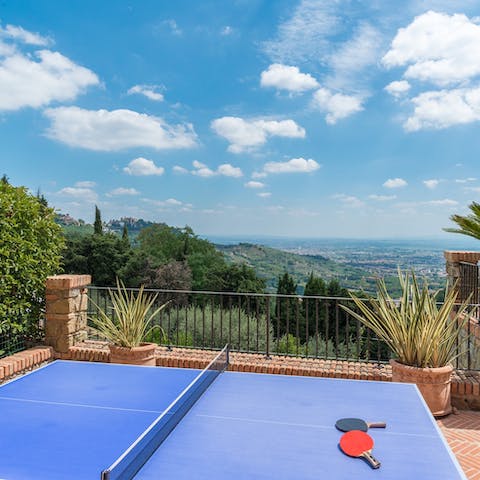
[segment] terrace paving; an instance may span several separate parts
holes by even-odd
[[[436,420],[469,480],[480,480],[480,412],[467,411],[461,410],[454,414],[450,415],[442,419]]]

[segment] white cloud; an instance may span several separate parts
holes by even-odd
[[[188,169],[184,168],[185,167],[177,166],[177,165],[173,167],[173,171],[176,173],[181,174],[185,174],[189,173]]]
[[[255,189],[264,188],[265,186],[265,184],[261,182],[255,181],[249,181],[244,184],[245,187]]]
[[[196,160],[195,159],[192,163],[193,167],[197,169],[206,168],[207,166],[203,163],[200,162]]]
[[[425,202],[424,203],[424,204],[434,206],[443,206],[447,207],[450,206],[454,206],[458,205],[458,202],[454,200],[450,199],[444,199],[440,200],[433,200]]]
[[[264,178],[268,175],[264,172],[253,172],[251,176],[253,179],[257,179]]]
[[[435,189],[438,185],[440,182],[440,180],[436,179],[427,179],[429,180],[424,180],[423,183],[427,188],[431,189]]]
[[[134,188],[129,188],[119,187],[109,192],[108,196],[134,196],[139,194],[139,192]]]
[[[84,188],[92,188],[96,186],[96,182],[92,181],[79,181],[74,184],[75,187]]]
[[[178,200],[173,198],[170,198],[165,201],[166,204],[174,206],[178,206],[183,205],[183,202],[182,202]]]
[[[14,45],[5,43],[0,40],[0,57],[8,56],[13,54],[16,50],[16,49]]]
[[[385,87],[385,89],[388,93],[396,98],[398,98],[404,95],[410,90],[411,86],[408,81],[404,80],[399,80],[401,81],[393,81]]]
[[[396,195],[382,195],[372,194],[367,197],[370,199],[381,202],[393,200],[397,198]]]
[[[230,142],[228,150],[233,153],[239,153],[250,150],[264,144],[269,136],[276,136],[294,138],[305,138],[305,130],[292,120],[284,120],[280,121],[272,120],[247,120],[237,117],[222,117],[214,120],[211,124],[211,127],[218,135],[223,137]]]
[[[230,26],[226,25],[228,26],[224,26],[220,31],[220,34],[223,36],[227,36],[231,35],[234,31],[234,29]]]
[[[8,38],[27,44],[37,46],[47,46],[51,44],[52,40],[37,33],[33,33],[24,29],[19,26],[7,25],[3,30],[0,26],[0,37]]]
[[[326,112],[326,122],[329,124],[334,124],[339,120],[347,117],[353,114],[363,110],[361,97],[346,95],[339,93],[333,93],[329,90],[325,88],[321,88],[314,93],[313,100],[313,105],[321,111]]]
[[[96,202],[98,198],[96,192],[89,188],[73,187],[66,187],[61,189],[58,193],[58,195],[74,200],[79,200],[83,202],[92,203]]]
[[[343,194],[337,194],[332,197],[332,198],[340,200],[345,206],[353,208],[360,208],[365,206],[365,203],[357,197],[349,195]]]
[[[171,33],[176,36],[180,36],[184,33],[183,32],[179,27],[177,23],[174,19],[168,19],[161,22],[161,25],[166,26],[167,26]]]
[[[208,167],[204,164],[200,162],[195,160],[193,163],[194,170],[191,173],[198,176],[206,178],[216,176],[223,176],[237,178],[242,177],[243,173],[241,169],[230,164],[223,164],[218,167],[217,170],[213,170]]]
[[[212,177],[216,175],[216,172],[208,168],[203,168],[192,172],[193,174],[201,177],[206,178]]]
[[[261,73],[261,87],[273,87],[282,90],[286,90],[290,92],[301,93],[318,87],[319,85],[315,78],[308,74],[301,73],[298,67],[279,64],[271,64],[267,69]]]
[[[427,128],[436,129],[443,129],[458,124],[465,124],[480,120],[480,87],[475,88],[464,88],[448,90],[430,91],[422,93],[411,100],[414,106],[414,111],[404,124],[405,131],[416,131]]]
[[[285,162],[267,162],[264,166],[264,172],[269,174],[284,173],[309,173],[317,170],[321,167],[314,159],[295,158]]]
[[[87,110],[73,106],[47,109],[44,113],[51,121],[51,125],[47,131],[47,136],[70,146],[83,148],[98,151],[115,151],[137,147],[147,147],[160,150],[165,149],[190,148],[196,145],[196,135],[191,124],[175,125],[170,125],[160,118],[124,109],[110,111],[106,110]]]
[[[163,167],[157,167],[153,161],[145,158],[140,157],[131,161],[123,170],[127,174],[135,176],[142,176],[161,175],[165,172]]]
[[[271,193],[269,192],[261,192],[257,194],[257,196],[263,198],[267,198],[271,196]]]
[[[367,22],[362,21],[354,31],[352,37],[341,44],[337,48],[331,47],[332,52],[328,57],[329,68],[334,72],[324,81],[329,86],[338,89],[346,89],[357,91],[362,82],[362,78],[368,78],[369,73],[366,69],[377,63],[380,50],[382,46],[382,38],[380,32]]]
[[[399,188],[407,186],[408,184],[404,179],[400,178],[396,178],[392,179],[389,179],[383,183],[383,186],[387,188]]]
[[[480,57],[478,53],[478,46],[480,42],[480,27],[471,21],[463,14],[457,14],[451,15],[430,11],[415,18],[407,27],[399,29],[392,42],[390,50],[385,54],[382,61],[387,68],[408,66],[403,75],[407,78],[428,81],[440,86],[444,86],[467,81],[480,74]]]
[[[135,85],[129,89],[127,93],[130,95],[133,94],[139,94],[143,95],[151,100],[156,101],[164,101],[164,95],[157,91],[164,88],[162,86],[152,85]]]
[[[366,84],[371,76],[371,71],[376,68],[380,52],[384,50],[384,40],[380,29],[364,19],[378,10],[374,5],[370,10],[370,4],[364,2],[363,10],[352,8],[352,2],[343,1],[299,0],[291,10],[291,15],[279,25],[276,35],[272,40],[263,43],[262,48],[264,53],[275,63],[295,65],[308,65],[309,69],[323,73],[322,83],[327,87],[340,93],[357,95],[362,92],[362,97],[366,97],[368,88]]]
[[[456,183],[462,184],[472,182],[477,180],[477,178],[473,177],[467,177],[469,178],[460,179],[456,179],[455,182]]]
[[[0,110],[15,110],[26,107],[38,108],[49,104],[54,101],[62,101],[73,100],[88,87],[99,84],[98,76],[90,70],[76,64],[60,53],[47,50],[36,51],[34,56],[27,56],[17,52],[6,56],[0,63]]]
[[[238,178],[243,176],[243,174],[240,168],[232,166],[231,164],[223,164],[218,167],[217,171],[219,175],[230,177]]]
[[[279,26],[276,38],[263,44],[263,49],[266,54],[275,61],[281,63],[289,62],[296,63],[321,60],[329,46],[327,36],[337,33],[340,25],[341,19],[337,12],[337,2],[320,2],[316,0],[302,0],[294,9],[291,16]]]
[[[180,209],[180,211],[190,211],[193,207],[193,205],[189,203],[185,203],[177,199],[173,198],[169,198],[166,200],[155,200],[146,198],[142,198],[141,201],[152,205],[156,207],[160,207],[162,210],[166,211],[170,210],[174,208]]]

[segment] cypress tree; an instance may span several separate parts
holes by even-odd
[[[101,217],[101,213],[98,207],[95,204],[95,215],[94,230],[94,234],[101,235],[103,234],[103,230]]]
[[[129,243],[128,228],[126,223],[124,223],[123,228],[122,236],[122,240],[126,243]]]

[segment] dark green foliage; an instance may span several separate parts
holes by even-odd
[[[276,331],[277,336],[291,333],[296,334],[297,324],[296,320],[299,315],[299,299],[290,297],[278,297],[276,301],[275,312],[277,320]],[[296,295],[297,291],[297,285],[292,277],[286,272],[278,279],[277,294],[280,295]]]
[[[101,218],[101,213],[98,207],[96,205],[95,207],[95,214],[94,229],[94,233],[98,235],[102,235],[103,233],[103,226]]]
[[[180,262],[189,268],[190,274],[189,287],[185,289],[221,292],[263,292],[265,288],[265,282],[257,276],[253,269],[244,265],[229,265],[221,254],[212,243],[195,235],[192,229],[188,226],[182,229],[170,227],[164,224],[156,224],[142,230],[138,236],[138,249],[149,259],[154,270],[173,261]],[[220,296],[215,299],[215,303],[235,305],[239,302],[238,296]]]
[[[0,335],[32,334],[36,329],[44,307],[45,283],[47,276],[58,273],[64,241],[61,229],[54,221],[55,215],[54,210],[48,207],[45,201],[29,194],[25,187],[14,187],[8,183],[8,179],[4,176],[0,182]]]
[[[130,247],[123,242],[122,239],[113,234],[108,234],[85,236],[67,240],[67,250],[64,259],[64,268],[66,273],[79,274],[88,274],[92,275],[92,282],[98,286],[110,286],[115,285],[116,279],[129,260],[131,253]]]
[[[137,249],[129,249],[129,254],[124,265],[118,270],[118,276],[124,283],[127,287],[136,288],[143,284],[148,285],[152,284],[155,274],[155,269],[150,258],[143,252]]]
[[[126,222],[123,227],[122,236],[122,240],[127,243],[129,244],[128,228]]]

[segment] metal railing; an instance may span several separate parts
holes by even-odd
[[[154,324],[160,328],[152,332],[150,340],[170,347],[174,346],[207,349],[219,349],[226,343],[230,343],[232,351],[258,353],[268,356],[276,354],[327,359],[386,362],[390,359],[390,351],[383,342],[340,307],[345,304],[354,309],[354,303],[348,298],[224,292],[164,290],[144,290],[158,295],[156,302],[158,306],[170,300],[169,306],[155,317]],[[108,289],[101,287],[89,287],[89,295],[95,304],[106,310],[110,309]],[[95,306],[89,302],[89,317],[95,315]],[[95,333],[91,331],[91,338],[95,338]]]
[[[344,305],[355,311],[355,306],[351,298],[337,297],[198,291],[144,289],[157,297],[154,308],[168,301],[168,306],[155,317],[153,323],[157,328],[153,330],[148,340],[170,347],[180,347],[218,350],[226,343],[230,343],[232,351],[264,354],[266,356],[277,355],[385,363],[393,356],[389,347],[370,330],[340,307]],[[473,320],[466,325],[465,334],[458,338],[456,347],[459,354],[455,361],[456,367],[471,370],[480,370],[480,328],[477,321]],[[96,313],[95,303],[107,312],[111,306],[107,287],[89,287],[89,314],[90,320]],[[99,338],[92,328],[90,338]],[[126,289],[131,292],[139,289]]]
[[[26,341],[24,337],[17,335],[4,334],[0,334],[0,358],[7,356],[25,349],[26,347]]]

